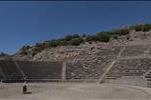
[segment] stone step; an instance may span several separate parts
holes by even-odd
[[[146,78],[151,78],[151,76],[143,76]]]
[[[147,81],[151,82],[151,78],[146,78]]]
[[[105,79],[117,79],[119,77],[105,77]]]
[[[151,76],[151,73],[146,73],[143,75],[147,76]]]

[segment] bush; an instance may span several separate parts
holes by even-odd
[[[29,51],[30,46],[26,45],[28,46],[23,46],[20,51],[21,51],[20,54],[23,55],[27,55],[28,53],[28,49]]]
[[[91,36],[93,35],[89,36],[91,35],[87,36],[86,37],[85,41],[88,42],[95,41],[99,41],[99,38],[96,36],[95,35]]]
[[[129,34],[129,29],[118,29],[120,30],[115,30],[111,32],[110,31],[110,35],[117,35],[122,36],[120,35],[125,35]]]
[[[111,37],[113,37],[113,39],[118,39],[118,37],[119,36],[115,35]]]
[[[132,29],[136,31],[144,31],[145,32],[151,30],[151,24],[142,24],[138,25],[130,26],[130,29]]]
[[[85,42],[85,41],[90,43],[94,41],[109,42],[111,37],[114,39],[118,39],[118,37],[122,35],[126,35],[130,33],[129,32],[130,30],[143,31],[145,32],[151,30],[151,24],[143,24],[139,25],[136,25],[128,27],[129,28],[115,30],[107,32],[100,32],[95,35],[85,35],[87,34],[77,35],[79,34],[68,35],[63,38],[61,38],[59,39],[46,41],[42,43],[38,43],[34,46],[32,48],[29,46],[24,46],[21,48],[21,52],[20,53],[24,55],[25,55],[29,54],[29,50],[33,49],[32,50],[34,55],[38,53],[47,48],[57,47],[58,46],[75,45],[79,45],[84,42]],[[127,40],[131,39],[129,38],[131,37],[127,37]]]
[[[144,24],[146,25],[142,26],[143,27],[142,30],[143,31],[145,32],[151,30],[151,25],[149,24]]]
[[[64,40],[65,39],[67,41],[69,41],[73,39],[73,38],[77,38],[81,37],[77,34],[72,34],[74,35],[69,35],[65,36]]]
[[[36,54],[40,52],[46,48],[46,44],[45,46],[44,43],[37,43],[34,47],[32,51],[33,51],[33,54]]]
[[[109,42],[111,37],[108,33],[102,32],[100,33],[97,34],[97,35],[99,39],[99,41],[104,42]]]
[[[86,34],[82,34],[82,37],[85,38],[86,36]]]
[[[78,38],[81,37],[77,34],[74,34],[73,33],[72,38]]]
[[[58,41],[58,45],[60,46],[64,46],[68,45],[68,41],[67,41],[64,39],[58,39],[60,40],[56,40]]]
[[[137,26],[132,26],[131,29],[134,29],[136,31],[142,31],[142,25],[135,25]]]
[[[55,40],[51,40],[49,43],[49,47],[57,47],[59,45],[59,41]]]
[[[0,53],[0,57],[5,57],[10,56],[6,53],[2,52]]]
[[[68,36],[64,36],[66,37],[64,38],[66,41],[70,41],[72,38],[72,36],[70,35],[66,35]]]
[[[81,44],[82,42],[83,44],[83,38],[73,38],[70,42],[71,45],[75,45],[76,46]]]
[[[44,49],[38,48],[40,47],[36,47],[34,48],[33,48],[32,52],[32,56],[33,56],[42,51]]]

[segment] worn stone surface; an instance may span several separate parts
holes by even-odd
[[[13,55],[13,59],[18,60],[22,60],[43,61],[60,61],[67,62],[67,68],[66,72],[67,76],[67,79],[71,80],[74,79],[99,79],[101,76],[107,69],[112,61],[115,61],[115,63],[105,77],[109,79],[111,78],[114,79],[127,76],[139,76],[141,77],[145,75],[151,67],[149,66],[151,66],[150,61],[151,63],[151,31],[147,32],[138,32],[131,30],[129,35],[122,36],[115,40],[114,39],[107,43],[94,42],[90,44],[88,43],[82,44],[78,46],[62,46],[54,48],[49,49],[46,49],[39,53],[34,56],[26,55],[28,56],[17,55]],[[117,58],[122,48],[124,48],[125,46],[125,48],[121,53],[118,59]]]

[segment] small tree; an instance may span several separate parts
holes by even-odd
[[[129,33],[129,29],[120,29],[112,31],[110,35],[119,35],[119,36],[123,35],[127,35]]]
[[[62,40],[58,40],[58,44],[61,46],[65,46],[69,44],[68,42],[70,41]]]
[[[65,36],[64,40],[65,39],[67,41],[69,41],[73,39],[73,38],[77,38],[81,37],[77,34],[72,34],[74,35],[69,35]]]
[[[28,46],[23,46],[20,51],[21,51],[20,54],[25,55],[29,54],[28,53],[28,49],[31,47],[27,45]]]
[[[81,36],[77,34],[73,34],[72,37],[73,38],[79,38]]]
[[[10,56],[6,53],[2,52],[1,52],[0,55],[0,57]]]
[[[66,41],[70,41],[72,38],[72,36],[70,35],[66,35],[68,36],[64,36],[66,37],[64,38]]]
[[[85,38],[86,36],[85,32],[83,35],[82,33],[82,37]]]
[[[110,37],[111,37],[109,34],[105,33],[101,33],[97,34],[98,37],[101,42],[109,42],[110,41]]]
[[[51,40],[49,43],[49,47],[57,47],[59,45],[59,41],[55,40]]]
[[[93,35],[89,36],[91,35],[87,36],[86,37],[85,41],[88,42],[95,41],[99,41],[99,38],[97,36]]]
[[[73,38],[70,42],[71,45],[75,45],[76,46],[81,44],[82,42],[83,44],[83,39],[81,38]]]
[[[151,30],[151,24],[138,24],[140,25],[136,25],[130,26],[130,29],[132,29],[136,31],[144,31],[145,32]]]

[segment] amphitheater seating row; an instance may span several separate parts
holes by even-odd
[[[21,74],[16,65],[15,65],[13,61],[0,61],[0,67],[2,70],[5,76],[5,82],[6,80],[9,81],[13,81],[14,82],[19,80],[23,80],[22,74]]]
[[[106,77],[109,78],[107,77],[121,76],[119,77],[124,76],[144,76],[144,75],[147,71],[151,69],[151,59],[149,58],[144,58],[140,59],[126,59],[118,60],[107,74]]]
[[[67,65],[68,67],[67,66],[67,71],[66,78],[69,79],[96,79],[100,76],[101,72],[100,73],[101,69],[98,65],[97,68],[95,65],[91,64],[90,64],[86,66],[83,65],[82,67],[82,64],[78,63],[74,64],[71,63]]]
[[[149,47],[148,46],[144,46],[140,45],[142,46],[137,45],[135,46],[127,46],[126,48],[121,55],[121,56],[125,57],[126,56],[135,56],[142,55],[146,52]]]
[[[17,61],[18,64],[24,73],[27,79],[61,79],[62,67],[62,63],[50,62],[40,62],[24,61]]]
[[[0,69],[0,80],[4,80],[3,72],[1,68]]]
[[[105,46],[103,46],[97,47],[97,49],[94,53],[93,50],[89,52],[89,51],[82,52],[82,53],[74,58],[75,61],[71,63],[68,63],[67,65],[66,72],[66,76],[67,80],[82,79],[99,79],[102,74],[103,74],[107,67],[110,62],[111,62],[116,58],[120,51],[123,47],[121,46],[107,46],[103,47]]]
[[[99,79],[100,77],[103,73],[107,67],[105,67],[109,65],[106,65],[110,63],[108,62],[111,62],[113,58],[112,55],[109,59],[109,57],[97,57],[92,59],[92,57],[87,56],[87,58],[82,58],[78,60],[75,62],[71,63],[67,63],[66,74],[66,76],[67,80],[78,79]]]
[[[62,63],[54,62],[40,62],[24,61],[16,61],[16,63],[14,61],[10,61],[2,60],[0,62],[0,80],[3,80],[5,82],[22,82],[26,79],[27,80],[36,80],[34,81],[38,80],[43,81],[41,80],[61,79],[62,67]],[[17,63],[17,65],[15,64]]]
[[[151,71],[149,70],[145,73],[144,78],[146,79],[147,83],[147,87],[150,87],[151,89]]]
[[[104,48],[102,47],[98,48],[99,50],[97,54],[101,56],[109,56],[114,55],[114,56],[118,55],[120,51],[123,47],[124,46],[111,46]]]

